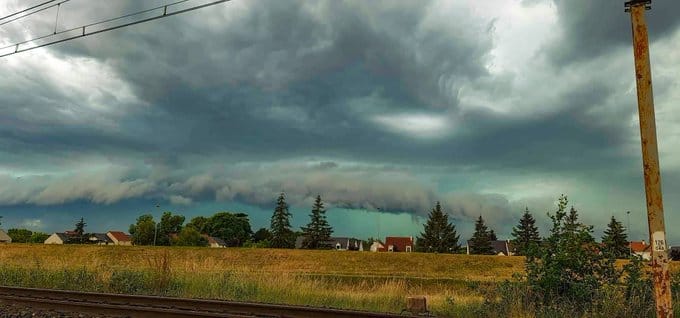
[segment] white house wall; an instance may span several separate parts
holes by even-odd
[[[44,244],[62,244],[64,243],[59,237],[56,233],[54,234],[53,234],[44,241]]]

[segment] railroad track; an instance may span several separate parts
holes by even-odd
[[[219,317],[242,318],[266,317],[293,318],[324,318],[328,317],[347,318],[351,317],[362,318],[401,318],[417,316],[325,308],[242,302],[150,296],[82,292],[46,289],[7,287],[0,286],[0,303],[14,303],[42,309],[53,309],[65,311],[96,314],[119,315],[130,317],[166,317],[170,318],[191,317]]]

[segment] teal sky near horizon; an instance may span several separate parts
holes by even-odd
[[[82,215],[86,219],[88,231],[103,232],[111,230],[119,230],[126,231],[139,215],[151,213],[157,221],[162,213],[166,211],[185,216],[187,223],[195,216],[209,216],[217,212],[225,211],[235,213],[239,212],[248,214],[253,232],[262,227],[268,228],[271,216],[273,210],[236,203],[227,204],[219,203],[209,203],[190,206],[162,206],[158,209],[152,204],[145,209],[130,211],[144,204],[134,203],[127,206],[109,206],[104,208],[90,205],[70,206],[60,211],[48,211],[40,209],[18,213],[28,217],[5,217],[0,228],[25,228],[35,231],[42,231],[50,233],[71,230]],[[411,236],[416,237],[422,232],[426,217],[414,215],[408,212],[394,213],[375,210],[331,208],[327,212],[327,218],[334,229],[334,236],[362,238],[377,237],[383,239],[387,236]],[[631,213],[630,218],[631,240],[646,240],[646,215],[642,213]],[[310,209],[302,207],[291,207],[290,210],[293,215],[291,219],[294,230],[298,230],[309,221]],[[455,224],[462,245],[474,232],[474,222],[450,219]],[[511,239],[511,232],[505,227],[490,226],[497,232],[499,239]],[[549,223],[545,220],[537,223],[541,235],[548,235]],[[604,224],[597,226],[594,234],[597,239],[601,238]],[[627,214],[621,213],[614,216],[627,226]],[[672,244],[679,243],[675,235],[671,235],[668,240]],[[540,220],[547,212],[534,215]],[[522,212],[518,212],[515,217],[518,221]],[[122,208],[125,212],[115,211]],[[510,225],[515,226],[516,221]]]

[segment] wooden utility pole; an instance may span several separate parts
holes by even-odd
[[[669,268],[669,262],[665,228],[656,132],[649,50],[647,26],[645,20],[645,11],[651,9],[651,0],[632,0],[625,3],[626,10],[631,16],[638,103],[644,175],[650,242],[652,249],[652,261],[651,259],[657,317],[662,318],[673,317]]]

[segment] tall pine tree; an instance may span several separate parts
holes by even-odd
[[[532,248],[537,248],[540,243],[540,238],[538,229],[535,225],[535,220],[527,207],[518,225],[512,229],[512,234],[513,238],[512,242],[514,246],[516,255],[526,255]]]
[[[285,196],[283,191],[278,198],[276,207],[271,219],[270,231],[271,233],[271,239],[270,246],[273,248],[294,248],[295,242],[294,234],[291,228],[290,221],[292,215],[288,210],[288,206],[285,201]]]
[[[303,243],[303,248],[312,249],[330,248],[329,240],[333,230],[326,220],[325,211],[320,195],[318,195],[313,206],[310,216],[310,223],[305,227],[301,227],[304,238]]]
[[[572,205],[569,212],[565,217],[564,226],[564,231],[571,235],[579,235],[582,237],[578,238],[591,243],[595,243],[595,238],[590,234],[586,235],[585,233],[589,231],[583,231],[583,227],[589,227],[585,225],[578,220],[578,212]],[[567,200],[566,196],[564,196],[564,200]]]
[[[618,221],[612,216],[607,228],[604,232],[604,236],[602,238],[604,252],[616,258],[628,258],[630,253],[629,254],[629,249],[627,237],[626,230],[622,223]]]
[[[440,202],[437,202],[435,208],[430,212],[428,221],[424,226],[424,230],[421,235],[417,240],[417,247],[419,251],[428,252],[449,253],[458,251],[461,248],[458,242],[459,238],[455,229],[455,225],[453,223],[449,223],[447,214],[443,213]]]
[[[82,217],[81,218],[75,225],[75,229],[74,231],[76,236],[75,239],[76,242],[81,244],[86,242],[84,228],[85,230],[86,223]]]
[[[493,230],[489,230],[484,221],[481,214],[475,224],[475,231],[472,237],[469,242],[470,254],[487,254],[491,255],[495,253],[494,252],[491,242],[492,235],[495,236]]]

